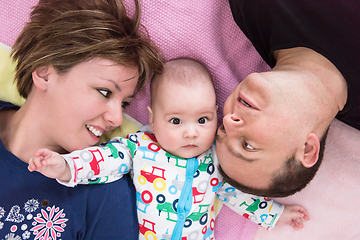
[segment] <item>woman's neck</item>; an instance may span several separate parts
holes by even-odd
[[[1,125],[0,132],[0,137],[6,149],[12,153],[24,162],[28,163],[29,159],[34,156],[36,151],[40,148],[49,147],[49,139],[47,139],[46,134],[44,134],[40,115],[30,111],[25,103],[18,111],[14,110],[6,110],[0,112]],[[57,150],[56,148],[51,150]]]
[[[9,138],[10,132],[9,134],[10,128],[9,130],[11,122],[12,118],[12,117],[16,112],[18,110],[13,109],[9,109],[9,110],[0,111],[0,138],[2,141],[5,147],[8,149],[10,139]]]

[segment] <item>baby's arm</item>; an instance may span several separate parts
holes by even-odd
[[[69,181],[71,178],[71,174],[70,169],[64,158],[60,154],[45,148],[41,148],[35,153],[35,157],[33,157],[29,160],[29,164],[28,168],[30,172],[37,171],[50,178],[55,178],[61,181]]]
[[[90,147],[85,149],[72,152],[68,154],[62,155],[65,159],[70,167],[71,175],[70,181],[60,183],[67,186],[74,186],[80,183],[83,184],[106,183],[112,182],[122,178],[123,175],[129,173],[132,169],[132,158],[136,149],[136,144],[125,138],[113,138],[109,143],[98,146]]]
[[[281,205],[270,199],[249,194],[244,193],[236,189],[227,183],[226,183],[217,191],[217,197],[229,207],[234,211],[238,213],[261,226],[266,229],[272,229],[276,225],[287,224],[291,225],[294,229],[303,228],[302,219],[309,220],[308,212],[303,208],[297,205],[287,206]]]
[[[136,149],[133,145],[137,145],[125,138],[115,138],[105,145],[90,147],[82,150],[78,150],[64,155],[59,154],[46,149],[41,149],[29,162],[29,170],[32,171],[36,170],[48,177],[57,179],[62,185],[74,187],[78,184],[108,183],[120,179],[123,175],[128,173],[132,168],[132,157]]]

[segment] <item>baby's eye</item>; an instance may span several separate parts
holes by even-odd
[[[122,104],[121,104],[123,109],[124,109],[131,104],[128,102],[122,102]]]
[[[242,99],[240,99],[240,104],[241,102],[244,106],[248,107],[251,107],[251,105],[246,102]]]
[[[243,144],[245,149],[248,150],[253,151],[251,150],[255,150],[255,148],[250,145],[246,142],[244,140],[244,144]]]
[[[172,118],[170,121],[171,123],[177,125],[181,123],[181,120],[178,118]]]
[[[208,120],[208,118],[206,117],[202,117],[198,119],[198,123],[201,124],[205,124]]]
[[[97,89],[99,93],[105,97],[105,98],[109,98],[112,92],[110,90],[106,89]]]

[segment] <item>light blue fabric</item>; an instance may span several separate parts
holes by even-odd
[[[191,210],[193,198],[192,189],[192,187],[194,175],[198,168],[199,164],[197,159],[195,158],[191,158],[187,160],[186,169],[186,180],[182,191],[177,205],[177,215],[178,219],[175,226],[171,239],[172,240],[180,240],[182,235],[182,231],[185,223],[186,218],[189,214]]]

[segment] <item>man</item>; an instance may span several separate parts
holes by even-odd
[[[230,0],[230,5],[235,21],[252,43],[262,57],[272,68],[269,72],[251,74],[237,86],[225,103],[223,125],[219,128],[217,136],[217,153],[223,174],[229,183],[243,191],[259,195],[273,197],[282,197],[290,195],[302,189],[314,176],[321,163],[327,131],[334,117],[360,130],[360,69],[358,65],[360,61],[359,35],[360,18],[358,14],[360,10],[360,4],[335,0],[325,1],[313,1],[309,0],[295,1],[282,0],[268,1],[258,0],[252,1]]]

